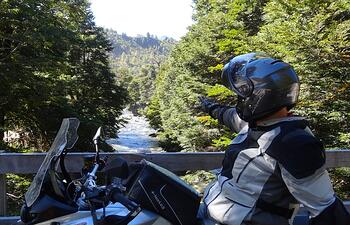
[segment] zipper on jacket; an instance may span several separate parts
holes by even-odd
[[[263,153],[260,153],[260,154],[250,159],[249,160],[244,166],[242,170],[240,172],[236,180],[236,183],[238,183],[240,178],[242,174],[250,163],[257,158],[263,156]]]

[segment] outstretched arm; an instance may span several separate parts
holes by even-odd
[[[201,105],[203,111],[207,113],[212,117],[219,120],[220,123],[226,126],[232,130],[238,133],[243,127],[247,125],[247,122],[244,121],[240,119],[236,111],[235,107],[224,106],[217,103],[211,101],[206,98],[202,97],[200,97]]]

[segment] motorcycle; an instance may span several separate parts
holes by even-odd
[[[190,225],[199,224],[196,217],[200,202],[200,195],[191,187],[171,172],[152,163],[144,160],[141,162],[130,165],[120,157],[108,161],[100,157],[99,143],[101,135],[101,128],[98,129],[93,139],[96,150],[93,156],[88,158],[86,164],[82,169],[81,176],[73,178],[67,171],[65,165],[65,158],[68,152],[72,150],[78,138],[77,131],[79,124],[79,120],[75,118],[63,119],[61,127],[51,147],[25,195],[25,202],[21,210],[21,221],[16,224],[29,225],[35,224],[42,225],[165,225]],[[308,214],[299,214],[294,221],[293,225],[307,225]],[[201,221],[201,224],[207,224],[214,225],[211,221]],[[103,185],[98,184],[104,179]]]
[[[200,200],[199,194],[193,189],[169,171],[145,160],[132,166],[121,158],[116,158],[108,162],[100,157],[99,143],[101,135],[101,128],[98,129],[93,139],[96,150],[91,163],[91,156],[82,170],[81,176],[74,178],[67,172],[65,165],[65,158],[68,152],[72,150],[78,138],[77,131],[80,121],[75,118],[63,119],[61,127],[51,147],[25,195],[25,203],[21,210],[21,224],[29,225],[33,224],[48,225],[119,225],[127,224],[134,225],[161,225],[184,224],[195,224],[196,214]],[[103,180],[103,184],[98,184]]]

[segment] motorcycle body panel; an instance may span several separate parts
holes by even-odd
[[[67,215],[49,220],[36,225],[50,225],[54,224],[67,225],[93,225],[93,220],[90,211],[78,211],[78,212]],[[155,213],[147,210],[142,210],[132,221],[127,224],[130,225],[171,225],[171,223],[166,220]],[[105,210],[106,216],[110,215],[114,215],[123,216],[127,215],[129,211],[122,205],[118,203],[114,204],[110,204]],[[103,209],[100,209],[96,211],[98,219],[102,216]]]

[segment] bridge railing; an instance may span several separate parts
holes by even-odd
[[[122,157],[129,162],[137,161],[144,159],[155,163],[176,173],[181,171],[210,170],[220,167],[224,154],[223,152],[181,152],[177,153],[146,153],[142,154],[124,153],[101,153],[102,157],[106,156],[112,159],[116,157]],[[7,203],[6,200],[6,173],[21,174],[35,174],[42,162],[46,154],[44,153],[0,153],[0,216],[6,216]],[[350,167],[350,152],[349,148],[344,150],[332,150],[326,151],[326,164],[328,168],[345,167]],[[93,155],[93,153],[86,152],[82,153],[71,153],[66,156],[66,164],[68,172],[80,172],[84,162],[84,156]]]

